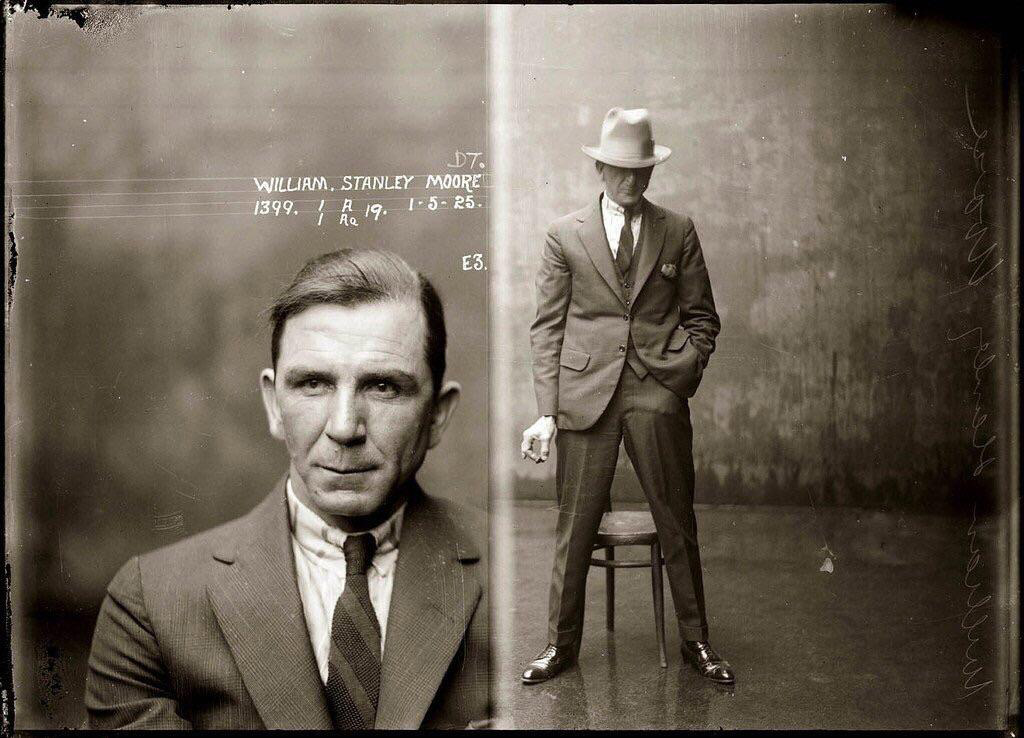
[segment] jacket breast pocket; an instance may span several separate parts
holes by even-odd
[[[560,365],[576,371],[583,371],[589,363],[591,357],[589,353],[576,350],[571,348],[563,347],[560,358]]]

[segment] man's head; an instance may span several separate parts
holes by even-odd
[[[583,151],[594,160],[607,196],[623,207],[632,207],[639,203],[649,183],[654,166],[667,160],[672,151],[667,147],[654,142],[649,111],[643,108],[627,109],[616,107],[609,110],[602,124],[599,146],[582,146]]]
[[[600,161],[595,161],[595,166],[604,186],[605,195],[624,208],[631,208],[639,204],[649,184],[653,170],[653,166],[641,168],[627,168],[614,166]]]
[[[346,530],[367,530],[385,519],[399,506],[428,449],[439,443],[459,397],[459,384],[444,381],[446,337],[442,305],[431,284],[397,255],[381,251],[347,249],[319,256],[306,264],[271,308],[273,366],[261,373],[261,390],[272,436],[285,441],[291,460],[290,476],[295,494],[324,519]]]

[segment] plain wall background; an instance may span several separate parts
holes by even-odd
[[[483,8],[268,7],[91,9],[86,27],[18,12],[7,19],[8,180],[60,180],[11,184],[17,257],[8,381],[8,460],[13,478],[7,496],[9,546],[14,562],[16,709],[18,727],[74,726],[83,718],[84,659],[104,587],[125,559],[242,514],[260,501],[287,467],[286,449],[269,436],[258,391],[258,371],[269,363],[269,331],[260,313],[308,257],[344,246],[381,246],[400,252],[432,279],[445,301],[449,333],[449,376],[463,382],[464,395],[446,439],[430,455],[420,478],[427,490],[485,509],[487,500],[487,274],[462,271],[461,255],[486,251],[487,210],[392,212],[380,222],[346,230],[329,219],[318,229],[314,215],[255,219],[253,176],[443,174],[455,151],[486,151],[485,21]],[[227,206],[40,209],[43,205],[176,202],[237,201]],[[242,213],[187,217],[27,219],[37,217],[192,212]],[[200,197],[95,194],[223,191]],[[22,198],[22,194],[78,193],[71,196]],[[172,178],[243,178],[168,181]]]
[[[700,502],[854,505],[886,509],[946,510],[989,498],[993,480],[1015,438],[999,400],[1016,380],[1008,336],[1015,279],[1007,190],[1006,85],[999,35],[962,21],[930,18],[883,6],[555,7],[509,8],[507,106],[499,136],[509,205],[493,215],[507,237],[506,269],[492,289],[502,307],[493,317],[508,327],[509,359],[498,387],[509,394],[500,452],[514,455],[514,494],[524,498],[554,499],[554,465],[518,460],[519,433],[537,417],[529,354],[529,326],[535,314],[534,280],[548,222],[595,200],[602,186],[580,144],[597,144],[603,116],[611,106],[650,108],[656,141],[674,149],[670,160],[656,167],[647,198],[693,218],[702,243],[723,325],[720,340],[691,406]],[[979,131],[985,129],[984,211],[1004,263],[975,289],[961,289],[970,275],[968,232],[976,216],[964,214],[977,179],[965,90]],[[982,405],[989,418],[978,440],[1001,428],[992,455],[1000,461],[973,477],[974,341],[948,339],[979,325],[997,359],[982,372]],[[623,452],[613,496],[643,499]]]

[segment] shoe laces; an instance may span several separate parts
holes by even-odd
[[[551,658],[556,654],[557,648],[554,644],[549,644],[536,658],[537,661]]]
[[[714,653],[711,648],[709,643],[705,641],[690,641],[689,645],[692,651],[698,655],[703,659],[714,658]]]

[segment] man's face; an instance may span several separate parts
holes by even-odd
[[[431,373],[425,358],[426,323],[418,302],[393,300],[350,306],[327,304],[313,306],[287,319],[282,332],[276,369],[265,369],[261,377],[263,398],[272,434],[285,442],[290,456],[293,492],[324,519],[346,530],[366,530],[387,518],[400,503],[401,485],[415,476],[428,448],[438,443],[459,395],[459,385],[448,382],[434,399]]]
[[[633,207],[639,203],[650,182],[654,166],[639,169],[623,168],[600,163],[599,172],[605,188],[605,194],[622,207]]]

